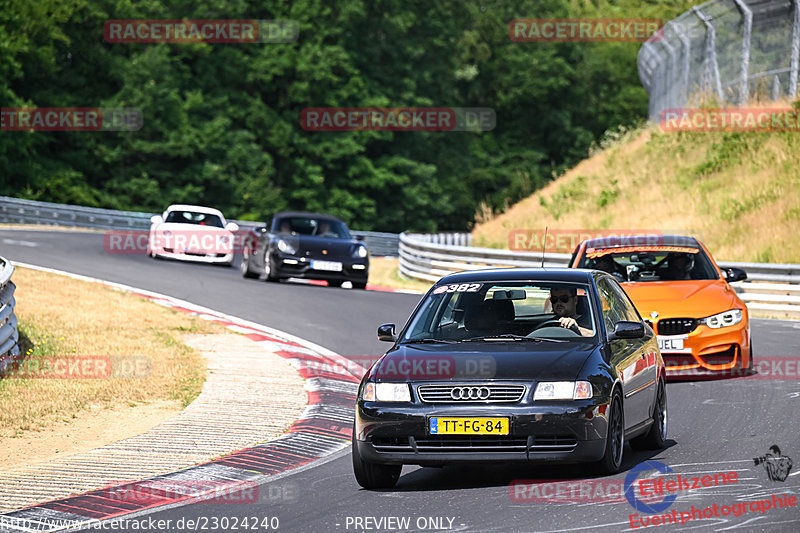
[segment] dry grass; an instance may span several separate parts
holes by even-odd
[[[516,229],[603,229],[626,230],[649,229],[695,235],[706,244],[717,260],[799,263],[800,249],[796,245],[800,222],[800,138],[796,133],[666,133],[652,127],[628,133],[609,147],[587,159],[547,186],[494,219],[478,225],[473,232],[473,245],[508,249],[509,232]]]
[[[12,277],[16,285],[16,313],[20,320],[21,346],[29,361],[86,356],[131,356],[148,364],[151,370],[147,377],[94,379],[22,379],[7,377],[0,381],[0,438],[10,437],[71,419],[88,410],[140,405],[160,401],[171,401],[186,406],[200,393],[205,377],[205,363],[197,352],[181,343],[179,338],[186,332],[215,333],[222,331],[222,327],[161,306],[140,297],[98,285],[44,272],[18,268]]]
[[[421,292],[427,291],[433,284],[413,279],[408,279],[401,277],[398,272],[398,259],[389,257],[370,258],[369,284],[373,284],[398,289],[402,289],[417,290]]]

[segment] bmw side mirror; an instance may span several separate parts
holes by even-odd
[[[150,218],[151,224],[156,225],[163,223],[163,218],[159,215],[155,215]]]
[[[377,332],[378,340],[386,342],[396,342],[395,324],[391,323],[379,325]]]
[[[363,235],[355,235],[355,239],[358,241],[363,241],[365,240],[365,236]]]
[[[620,321],[615,324],[614,332],[609,337],[609,341],[620,339],[632,339],[641,338],[645,336],[644,324],[640,322],[630,321]]]
[[[737,268],[729,268],[724,270],[726,281],[731,282],[741,281],[747,279],[747,275],[745,271],[741,269]]]

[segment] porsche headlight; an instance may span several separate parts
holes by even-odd
[[[739,309],[732,309],[700,320],[699,323],[714,329],[736,325],[742,320],[742,311]]]
[[[364,245],[360,245],[356,248],[356,252],[355,255],[360,258],[364,258],[367,257],[368,253],[367,249]]]
[[[534,393],[534,401],[539,400],[567,400],[588,399],[592,398],[592,385],[587,381],[566,381],[562,382],[539,382]]]
[[[370,382],[365,385],[362,395],[362,399],[366,401],[397,402],[411,402],[411,397],[410,390],[408,385],[404,383],[374,383]]]
[[[278,239],[277,246],[280,251],[292,255],[296,253],[295,248],[288,243],[282,239]]]

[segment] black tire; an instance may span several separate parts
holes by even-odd
[[[343,281],[328,280],[327,282],[328,286],[333,287],[341,287],[343,283]]]
[[[653,418],[653,423],[647,433],[635,438],[630,441],[632,448],[639,450],[658,450],[664,448],[666,440],[668,420],[668,415],[666,389],[665,384],[663,380],[659,380],[656,398],[656,403]]]
[[[598,470],[603,474],[616,474],[621,468],[625,441],[624,438],[624,414],[622,401],[618,392],[615,392],[609,405],[608,414],[608,432],[606,438],[604,455],[597,464]]]
[[[355,429],[353,429],[352,454],[353,470],[357,481],[360,486],[369,490],[393,488],[398,481],[402,469],[402,465],[389,465],[370,463],[363,460],[358,452]]]
[[[272,275],[271,268],[270,255],[268,251],[264,255],[264,266],[265,280],[268,282],[278,282],[280,279]]]
[[[240,265],[240,270],[243,277],[249,279],[256,278],[259,276],[251,272],[249,267],[250,257],[250,252],[248,247],[244,247],[242,251],[242,257]]]
[[[352,286],[354,289],[358,289],[362,290],[366,289],[367,282],[358,282],[352,281]]]
[[[754,373],[754,358],[753,353],[752,340],[750,341],[749,356],[749,363],[745,371],[746,375],[750,375]]]

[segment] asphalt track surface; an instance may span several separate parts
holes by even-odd
[[[190,504],[130,515],[128,523],[104,524],[106,531],[477,531],[614,531],[668,529],[711,531],[800,531],[800,500],[796,506],[760,511],[748,503],[777,495],[800,496],[800,380],[738,379],[672,382],[667,386],[669,413],[668,447],[656,453],[638,452],[626,447],[623,473],[608,478],[596,477],[586,465],[495,465],[435,468],[405,467],[396,489],[371,492],[360,489],[353,477],[349,453],[342,453],[281,475],[261,486],[259,504]],[[0,257],[95,277],[162,293],[291,333],[348,356],[377,355],[389,346],[374,339],[377,324],[387,322],[404,323],[420,297],[413,295],[341,289],[295,283],[270,284],[241,278],[238,269],[151,259],[141,255],[105,253],[101,233],[50,232],[0,229]],[[655,514],[637,511],[625,498],[614,497],[631,469],[648,460],[661,461],[673,470],[668,479],[736,471],[736,481],[724,485],[680,491],[674,504]],[[757,358],[800,358],[800,322],[752,319],[752,331]],[[763,465],[755,465],[753,458],[765,455],[773,444],[795,462],[786,481],[770,481]],[[678,524],[642,526],[644,519],[677,511]],[[686,519],[681,525],[681,514],[716,507],[718,517]],[[557,479],[573,483],[558,493],[547,481]],[[570,490],[584,491],[574,502],[565,497]],[[654,470],[640,472],[641,477],[655,477]],[[527,480],[520,490],[513,485],[519,480]]]

